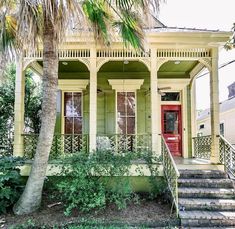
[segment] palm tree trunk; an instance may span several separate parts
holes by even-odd
[[[13,209],[14,213],[18,215],[28,214],[36,210],[40,207],[42,195],[42,191],[47,168],[49,155],[53,139],[56,116],[56,99],[58,80],[58,68],[57,41],[56,36],[53,25],[50,20],[47,20],[45,16],[44,23],[43,46],[43,90],[42,113],[42,119],[40,133],[35,156],[27,183],[23,193],[18,201],[15,205]]]

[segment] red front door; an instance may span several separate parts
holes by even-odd
[[[181,156],[182,154],[182,130],[181,109],[181,105],[162,105],[162,129],[162,133],[172,155],[177,156]]]

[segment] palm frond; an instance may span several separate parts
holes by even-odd
[[[133,48],[138,49],[144,49],[143,44],[143,30],[141,21],[136,12],[123,12],[122,10],[122,15],[121,20],[115,21],[113,24],[113,26],[117,28],[123,40],[124,44],[127,47],[129,43]]]
[[[82,4],[77,0],[53,0],[55,1],[49,0],[40,0],[42,1],[44,17],[48,20],[50,20],[54,27],[54,30],[57,36],[58,40],[58,42],[61,42],[65,36],[64,36],[67,31],[71,28],[71,25],[78,24],[83,24],[85,23],[84,16],[82,8]]]
[[[106,2],[102,0],[95,1],[93,0],[85,0],[83,3],[83,10],[86,16],[90,22],[94,32],[95,38],[95,39],[99,40],[103,40],[102,39],[107,43],[108,43],[108,23],[110,23],[112,19],[112,17],[108,6]]]
[[[36,48],[42,34],[43,20],[42,10],[42,6],[40,0],[32,0],[34,1],[26,0],[21,0],[19,9],[18,14],[18,24],[17,35],[22,45],[23,44],[27,44],[27,47],[34,49]]]

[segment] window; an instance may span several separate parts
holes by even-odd
[[[205,125],[204,124],[200,124],[199,129],[200,130],[205,128]]]
[[[135,92],[117,92],[117,121],[118,133],[121,134],[135,134],[135,125],[136,113],[135,109],[136,103]]]
[[[81,134],[82,132],[82,93],[80,92],[65,92],[64,95],[64,133],[67,134]]]
[[[167,93],[163,93],[165,94],[161,96],[161,101],[180,101],[180,93],[178,92],[165,92]]]
[[[164,134],[179,134],[179,133],[178,126],[179,128],[178,115],[179,117],[178,111],[164,111]]]
[[[224,136],[224,123],[220,123],[220,135]]]

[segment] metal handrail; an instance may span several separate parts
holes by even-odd
[[[180,174],[177,167],[175,162],[171,154],[168,146],[163,136],[161,136],[162,144],[163,165],[163,172],[165,177],[167,181],[167,184],[171,194],[172,200],[172,210],[174,205],[176,210],[176,215],[178,216],[179,209],[178,202],[178,179],[180,175]]]

